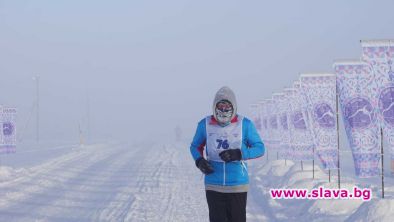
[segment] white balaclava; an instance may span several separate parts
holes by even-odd
[[[218,122],[221,125],[228,125],[235,116],[236,116],[237,112],[237,105],[235,95],[233,91],[229,88],[229,87],[225,86],[221,88],[220,88],[216,94],[215,97],[213,104],[213,111],[214,117]],[[233,108],[233,111],[231,116],[229,116],[224,113],[222,113],[216,109],[216,105],[223,100],[226,101],[230,102]]]

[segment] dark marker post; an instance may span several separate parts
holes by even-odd
[[[382,199],[384,199],[384,159],[383,142],[383,129],[381,128],[381,156],[381,178],[382,192],[381,190],[382,194],[380,195],[382,195]]]
[[[340,190],[340,155],[339,148],[340,150],[339,131],[339,103],[339,98],[338,89],[335,90],[337,90],[336,97],[336,112],[337,128],[337,138],[338,158],[338,175],[338,187]]]

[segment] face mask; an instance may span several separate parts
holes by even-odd
[[[227,101],[221,101],[216,104],[215,111],[216,117],[218,122],[223,125],[226,125],[230,123],[232,115],[233,115],[233,107],[231,103]]]

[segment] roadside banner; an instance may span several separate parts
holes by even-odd
[[[16,108],[12,108],[2,107],[0,105],[0,154],[5,153],[12,153],[16,152],[16,144],[17,140],[16,133],[16,116],[17,112]]]
[[[300,78],[301,88],[301,93],[307,107],[306,115],[308,116],[307,126],[312,133],[315,147],[315,151],[322,164],[324,169],[338,169],[338,140],[336,106],[336,76],[333,74],[301,74]]]
[[[298,81],[293,84],[293,90],[288,92],[288,100],[291,112],[290,113],[289,126],[291,138],[290,137],[292,147],[294,154],[294,160],[313,160],[313,147],[314,145],[312,135],[306,121],[308,121],[306,113],[306,108],[305,101],[301,98],[300,89],[300,84]]]
[[[367,63],[356,60],[338,61],[334,63],[334,69],[337,76],[337,84],[339,95],[339,101],[343,115],[345,129],[354,160],[355,168],[355,172],[358,177],[363,178],[372,177],[380,175],[379,165],[380,155],[380,129],[377,117],[377,103],[376,96],[378,88],[376,86],[371,68]]]
[[[377,88],[373,95],[376,97],[378,110],[377,115],[378,121],[383,132],[383,137],[389,149],[384,149],[385,154],[391,153],[391,172],[394,173],[394,64],[394,40],[373,40],[371,41],[361,41],[363,54],[362,55],[362,59],[372,67],[372,71]]]

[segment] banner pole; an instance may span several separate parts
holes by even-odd
[[[315,172],[314,168],[315,164],[314,162],[315,162],[313,158],[312,164],[313,162],[312,166],[313,180],[315,177]]]
[[[338,168],[338,188],[339,190],[341,186],[340,185],[340,149],[339,132],[339,105],[338,100],[339,102],[339,95],[337,91],[336,96],[336,112],[337,128],[337,141],[338,155],[338,164],[337,162]]]
[[[315,176],[315,146],[313,146],[313,153],[312,168],[312,177],[314,180]]]
[[[269,153],[267,148],[266,151],[266,158],[268,163],[268,153]]]
[[[40,133],[40,124],[39,126],[40,120],[40,98],[39,89],[40,85],[39,80],[40,82],[40,78],[38,75],[35,77],[36,83],[36,98],[37,102],[36,107],[37,107],[36,114],[36,139],[37,143],[39,143]]]
[[[384,161],[383,140],[383,131],[381,127],[381,129],[381,157],[381,180],[382,192],[381,190],[382,194],[380,195],[382,195],[382,199],[384,199]]]

